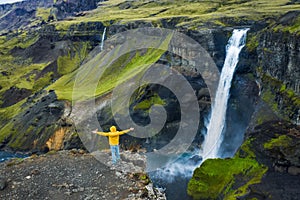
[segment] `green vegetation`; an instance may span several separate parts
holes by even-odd
[[[151,106],[157,104],[162,105],[166,105],[166,102],[160,98],[156,93],[155,95],[151,96],[151,97],[140,102],[138,104],[134,106],[134,110],[142,109],[143,110],[149,110]]]
[[[284,24],[278,24],[274,25],[273,30],[276,31],[282,31],[287,32],[291,34],[295,34],[300,35],[300,16],[296,17],[296,18],[291,20],[288,24],[282,25]]]
[[[15,48],[20,48],[25,49],[37,42],[39,38],[38,34],[30,33],[26,32],[17,32],[13,38],[11,35],[7,36],[0,36],[0,55],[1,53],[0,62],[0,87],[1,85],[0,95],[12,87],[23,88],[29,90],[33,92],[37,91],[49,83],[50,82],[46,82],[45,75],[42,80],[37,79],[37,75],[50,63],[40,63],[36,64],[32,63],[31,59],[29,58],[24,59],[23,57],[13,57],[10,52]],[[51,80],[48,76],[46,80]],[[39,85],[35,86],[36,82]]]
[[[72,49],[69,49],[68,54],[67,52],[68,55],[58,57],[57,61],[58,69],[58,73],[62,75],[64,75],[72,72],[80,66],[84,59],[87,55],[87,49],[89,45],[89,43],[88,42],[84,42],[82,43],[74,43]]]
[[[22,32],[17,31],[13,37],[11,35],[10,37],[6,36],[0,36],[0,48],[1,46],[0,52],[4,53],[2,54],[8,54],[9,56],[10,50],[11,50],[16,47],[19,47],[24,49],[30,46],[36,42],[39,38],[38,34],[30,34],[27,32],[26,31]]]
[[[222,195],[225,199],[235,199],[247,193],[248,186],[260,182],[262,175],[266,172],[267,168],[262,165],[258,164],[254,159],[244,158],[232,158],[228,159],[209,159],[204,162],[201,166],[195,170],[192,178],[188,185],[188,194],[192,196],[195,199],[216,199]],[[246,183],[234,190],[232,188],[236,180],[235,180],[238,176],[242,177],[243,181]]]
[[[300,107],[300,96],[295,93],[292,89],[287,88],[285,84],[282,84],[279,91],[281,91],[279,92],[287,98],[291,100],[296,106],[296,107]]]
[[[276,0],[272,1],[264,0],[252,0],[248,1],[238,0],[224,0],[202,1],[175,0],[173,1],[166,0],[158,1],[136,1],[110,0],[102,3],[100,7],[90,12],[85,16],[75,18],[69,21],[55,22],[57,30],[68,30],[71,25],[83,22],[91,22],[100,21],[106,24],[110,24],[111,22],[126,23],[138,20],[149,21],[159,25],[159,21],[163,19],[165,20],[177,18],[179,20],[178,26],[185,26],[191,29],[195,29],[207,23],[211,25],[221,26],[228,25],[248,20],[263,20],[277,17],[289,11],[298,10],[300,9],[300,4],[289,4],[291,0]],[[130,6],[127,10],[122,7],[126,4]],[[300,28],[291,26],[293,30]]]
[[[277,138],[272,139],[268,142],[264,144],[264,148],[267,149],[273,149],[277,147],[282,148],[291,146],[290,145],[290,143],[292,140],[293,139],[286,135],[282,135]]]
[[[36,17],[40,18],[42,20],[47,21],[49,16],[50,16],[50,12],[51,8],[46,9],[44,8],[38,8],[36,12]]]
[[[238,152],[233,158],[223,159],[209,159],[203,162],[201,166],[195,170],[193,176],[188,185],[188,194],[194,198],[192,199],[216,199],[220,198],[224,199],[233,200],[246,194],[249,186],[260,182],[262,177],[266,172],[268,168],[263,165],[258,163],[255,159],[255,154],[251,150],[251,139],[247,139],[243,144]]]
[[[47,86],[48,86],[52,79],[53,72],[49,72],[46,74],[42,77],[41,77],[35,81],[33,87],[31,88],[35,91],[37,91]]]
[[[169,35],[167,38],[155,41],[158,44],[153,44],[153,47],[157,47],[159,48],[148,49],[145,51],[140,51],[132,52],[121,55],[121,50],[120,46],[115,48],[113,54],[106,54],[100,53],[91,60],[76,70],[62,77],[47,89],[54,89],[59,99],[63,99],[71,101],[74,100],[84,100],[95,97],[100,96],[109,92],[119,84],[120,84],[135,77],[137,81],[140,73],[147,69],[158,60],[167,49],[172,35]]]
[[[51,125],[46,126],[48,127],[40,126],[35,126],[31,125],[31,123],[27,121],[25,122],[21,122],[20,120],[20,116],[24,114],[24,109],[23,109],[17,113],[14,118],[6,123],[0,130],[0,143],[4,141],[8,142],[7,143],[6,146],[12,148],[16,150],[20,150],[22,151],[31,149],[37,147],[41,148],[46,142],[50,136],[51,135],[52,135],[56,128],[57,128],[55,124]]]
[[[270,107],[274,112],[282,118],[288,120],[289,120],[294,113],[296,109],[300,107],[300,96],[295,93],[292,89],[287,88],[287,87],[284,83],[273,77],[269,75],[264,73],[259,70],[259,74],[260,73],[262,77],[262,81],[264,85],[264,88],[262,92],[262,98]],[[279,106],[282,107],[284,106],[285,109],[279,109]],[[280,102],[278,99],[279,95],[281,100]],[[263,115],[262,116],[264,119]]]
[[[270,105],[273,111],[277,112],[278,113],[279,111],[277,103],[276,104],[275,99],[276,97],[274,92],[273,92],[269,89],[265,89],[265,90],[262,94],[262,98],[264,101],[269,103],[272,102]]]
[[[6,64],[11,66],[0,65],[0,70],[3,72],[10,75],[6,75],[2,73],[0,73],[0,84],[2,88],[2,92],[7,90],[13,86],[15,86],[19,88],[23,88],[34,91],[36,91],[41,88],[40,87],[34,86],[36,82],[41,83],[41,80],[37,80],[35,79],[38,72],[39,72],[43,69],[48,65],[48,63],[34,64],[24,65],[20,65],[16,64],[10,65],[10,63],[6,63]]]
[[[19,113],[22,111],[22,104],[26,103],[25,102],[25,98],[24,100],[20,101],[17,103],[11,106],[3,108],[0,108],[0,123],[1,127],[4,127],[0,130],[5,129],[5,125]],[[1,134],[0,136],[1,137]],[[0,140],[1,142],[1,139]]]
[[[0,142],[2,142],[6,140],[10,135],[15,135],[16,132],[15,132],[13,128],[14,126],[13,122],[11,120],[10,122],[4,125],[5,126],[1,128],[0,131]]]
[[[258,47],[259,43],[257,35],[249,34],[250,35],[246,38],[249,38],[246,40],[248,40],[246,44],[246,46],[249,52],[252,52],[253,51]]]
[[[235,157],[244,158],[255,159],[256,157],[255,153],[251,150],[251,143],[253,139],[252,138],[248,138],[248,139],[244,141],[240,148],[238,152],[237,152]]]

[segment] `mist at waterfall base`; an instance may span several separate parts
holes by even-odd
[[[227,94],[216,95],[217,99],[219,97],[223,102],[217,102],[211,111],[210,116],[206,116],[206,118],[211,119],[204,122],[207,128],[204,128],[202,132],[206,135],[206,140],[207,140],[209,134],[216,134],[215,137],[210,137],[210,139],[216,139],[220,140],[219,143],[215,143],[217,148],[212,151],[212,148],[206,149],[195,149],[192,151],[184,153],[174,162],[166,164],[166,166],[148,174],[150,176],[156,187],[164,188],[166,193],[167,199],[178,200],[186,199],[187,200],[192,198],[187,195],[187,186],[189,181],[192,176],[195,169],[200,166],[203,161],[202,158],[206,159],[220,157],[232,157],[243,141],[245,131],[250,121],[254,109],[255,97],[248,94],[245,90],[249,81],[247,78],[237,76],[233,79],[233,75],[239,59],[239,54],[245,43],[246,35],[247,30],[235,30],[226,47],[226,57],[222,71],[220,81],[218,89],[222,89],[221,93],[226,90]],[[219,108],[215,106],[223,106],[222,110],[223,116],[216,121],[211,118],[220,113]],[[223,123],[219,126],[218,133],[212,132],[209,128],[217,125],[211,123]],[[232,78],[235,87],[231,88]],[[231,45],[237,46],[233,50],[233,55]],[[212,144],[211,141],[205,141],[207,146],[207,144]],[[233,67],[233,69],[228,70],[223,68]],[[226,73],[225,76],[222,77],[222,73]],[[213,152],[213,155],[208,153]],[[228,72],[230,73],[228,78]]]
[[[202,160],[199,154],[199,149],[198,149],[191,152],[187,152],[181,155],[175,162],[169,163],[163,168],[158,169],[155,171],[148,173],[155,186],[159,188],[163,188],[165,191],[167,199],[174,200],[192,200],[192,198],[188,196],[186,189],[189,181],[192,176],[194,169],[200,165]],[[155,161],[150,161],[153,162]]]

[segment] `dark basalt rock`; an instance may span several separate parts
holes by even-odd
[[[255,141],[253,142],[253,146],[255,151],[259,156],[257,157],[258,161],[264,164],[268,165],[273,168],[275,165],[282,166],[300,166],[300,136],[299,138],[300,131],[300,127],[291,123],[283,121],[270,121],[260,125],[255,128],[255,131],[250,133],[248,137],[254,137]],[[280,137],[281,136],[287,136],[291,140],[283,140],[278,147],[274,145],[274,148],[266,148],[264,144]]]
[[[299,171],[300,161],[300,136],[299,138],[300,131],[300,127],[285,121],[270,121],[256,127],[254,132],[248,133],[248,137],[252,138],[251,149],[255,152],[256,158],[258,162],[268,166],[268,170],[262,179],[260,183],[249,186],[250,192],[241,199],[249,199],[255,197],[259,199],[281,199],[288,200],[300,198],[300,192],[298,189],[300,186],[300,175]],[[286,137],[291,139],[279,141],[280,136]],[[266,146],[266,143],[269,144],[273,141],[273,146]]]
[[[26,25],[30,24],[30,20],[35,17],[35,10],[28,10],[21,8],[16,8],[0,19],[0,30],[7,30],[5,31],[13,30],[17,28],[21,28],[26,26]]]
[[[264,31],[259,40],[259,45],[257,49],[258,58],[258,62],[262,68],[263,71],[270,75],[274,78],[281,81],[294,91],[299,94],[300,92],[299,82],[300,78],[300,69],[298,63],[300,62],[300,58],[299,56],[300,52],[299,48],[300,42],[300,35],[293,35],[286,32],[282,32]],[[285,19],[282,23],[287,23]],[[296,14],[299,16],[300,12]]]
[[[7,90],[2,94],[3,102],[1,105],[1,107],[7,107],[13,105],[18,102],[24,99],[30,95],[31,95],[31,91],[24,88],[18,88],[14,86]]]
[[[24,108],[23,111],[16,115],[10,123],[13,123],[13,127],[10,131],[10,135],[7,136],[2,143],[2,148],[23,151],[45,151],[46,143],[55,131],[57,128],[57,123],[62,116],[64,112],[64,101],[58,101],[56,96],[54,92],[47,93],[42,91],[41,93],[37,93],[31,96],[27,100],[22,106]]]

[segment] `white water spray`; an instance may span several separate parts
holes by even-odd
[[[222,134],[224,127],[226,114],[227,104],[231,83],[236,66],[238,62],[239,54],[241,50],[245,44],[247,29],[241,30],[234,30],[233,34],[228,43],[226,47],[227,52],[219,83],[215,100],[214,104],[212,106],[212,110],[211,114],[210,121],[206,123],[208,129],[203,148],[202,153],[197,150],[189,153],[175,161],[168,164],[163,168],[157,169],[156,173],[151,175],[152,178],[158,178],[163,180],[168,183],[174,183],[176,177],[183,177],[188,178],[192,177],[194,171],[205,159],[212,158],[216,158],[220,145],[222,141]]]
[[[249,29],[242,29],[240,30],[234,30],[232,35],[226,47],[226,56],[222,70],[217,91],[215,100],[212,105],[212,109],[210,121],[207,127],[207,134],[203,146],[203,151],[202,153],[203,161],[209,158],[217,158],[220,145],[223,139],[222,135],[225,123],[227,106],[231,84],[232,79],[239,59],[239,54],[242,48],[244,47],[246,39],[246,34]]]
[[[105,27],[103,32],[101,42],[101,46],[100,47],[101,51],[103,51],[104,43],[106,32],[106,27]]]

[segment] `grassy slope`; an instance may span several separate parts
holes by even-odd
[[[169,42],[172,36],[170,34],[166,40],[158,41],[154,46],[160,47],[157,49],[147,49],[147,51],[143,53],[139,52],[131,52],[124,55],[120,54],[121,50],[119,47],[115,47],[113,54],[109,54],[101,53],[78,69],[64,76],[48,88],[47,90],[54,89],[59,99],[72,100],[83,100],[97,96],[99,96],[111,91],[118,84],[130,79],[149,67],[158,60],[168,47]],[[76,92],[73,93],[74,87],[76,87]],[[93,88],[92,86],[96,84]]]
[[[10,52],[15,48],[20,48],[24,49],[35,43],[40,37],[36,34],[30,34],[26,31],[22,31],[24,32],[16,33],[15,37],[0,36],[0,83],[1,88],[0,95],[7,90],[12,87],[23,88],[34,92],[39,90],[48,84],[49,84],[50,80],[51,73],[47,74],[39,79],[36,78],[37,74],[45,68],[49,63],[32,63],[31,58],[13,57]]]
[[[290,0],[276,0],[272,1],[264,0],[252,0],[248,1],[238,0],[224,0],[202,1],[186,1],[177,0],[169,1],[165,0],[159,1],[140,1],[130,2],[132,8],[126,9],[120,9],[126,0],[110,0],[104,3],[99,8],[89,12],[86,16],[74,18],[72,20],[61,22],[56,22],[57,29],[62,30],[66,30],[70,25],[90,21],[101,21],[109,25],[111,21],[122,23],[125,23],[137,20],[150,21],[154,22],[163,19],[169,19],[175,17],[184,17],[179,25],[185,25],[192,29],[209,22],[216,25],[226,25],[225,18],[229,18],[237,22],[244,20],[264,20],[281,15],[289,11],[300,9],[300,4],[289,5]]]

